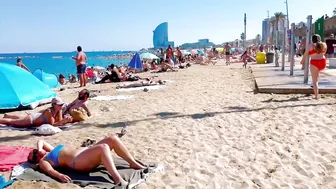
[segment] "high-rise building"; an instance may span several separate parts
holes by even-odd
[[[268,39],[270,35],[269,19],[268,17],[266,20],[265,18],[262,22],[262,41],[261,39],[262,44],[266,44],[268,41]]]
[[[167,48],[169,44],[170,45],[173,47],[174,47],[174,42],[172,41],[168,41],[168,24],[169,23],[165,22],[157,26],[156,28],[153,32],[153,45],[155,49],[162,48]]]

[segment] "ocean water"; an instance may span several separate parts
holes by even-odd
[[[23,63],[29,68],[31,72],[37,69],[41,69],[47,73],[52,73],[58,76],[61,72],[66,78],[68,74],[76,74],[76,68],[75,61],[70,57],[76,56],[77,52],[60,52],[58,53],[26,53],[0,54],[0,62],[5,63],[16,64],[17,58],[21,58]],[[136,52],[128,51],[106,51],[102,52],[85,52],[88,58],[87,62],[87,66],[101,66],[106,67],[111,64],[119,65],[124,64],[128,64],[132,56]]]

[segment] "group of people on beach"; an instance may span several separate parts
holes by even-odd
[[[103,164],[117,185],[124,186],[128,184],[119,174],[113,162],[111,151],[114,150],[118,156],[126,160],[132,169],[145,169],[146,167],[136,161],[130,154],[124,144],[120,141],[118,137],[114,136],[105,138],[94,145],[90,147],[78,148],[73,148],[62,145],[53,146],[44,141],[39,140],[35,149],[30,152],[28,157],[28,161],[33,164],[38,164],[41,171],[64,182],[70,182],[71,178],[64,174],[59,173],[56,169],[62,167],[78,171],[89,171]],[[80,112],[88,116],[93,116],[86,103],[89,98],[90,94],[87,89],[83,89],[79,93],[77,98],[72,102],[68,104],[64,103],[60,98],[54,98],[51,102],[51,107],[36,113],[27,113],[27,115],[22,116],[7,114],[0,120],[0,124],[18,127],[38,127],[44,124],[49,124],[55,126],[61,126],[78,120],[74,119],[76,113]],[[310,69],[312,77],[315,98],[318,98],[318,84],[319,74],[321,70],[325,69],[326,63],[327,44],[322,41],[320,36],[316,34],[312,36],[312,44],[309,45],[309,49],[304,53],[301,62],[304,66],[307,57],[310,56]],[[138,87],[154,85],[163,85],[164,81],[152,78],[142,78],[133,75],[136,71],[123,66],[116,67],[113,63],[108,68],[105,74],[97,83],[104,83],[109,80],[110,82],[133,81],[137,82],[117,86],[117,89],[122,88]],[[77,72],[79,74],[80,86],[86,86],[86,55],[82,51],[81,47],[77,47],[78,55],[72,59],[76,60]],[[169,46],[164,56],[163,49],[159,49],[160,57],[159,63],[162,69],[168,69],[175,70],[172,64],[172,57],[174,52],[171,46]],[[207,56],[210,60],[220,57],[214,48],[209,52],[205,51],[203,55],[198,55],[194,56],[196,61],[199,56]],[[179,48],[177,51],[177,60],[180,65],[188,60],[189,55],[183,56]],[[252,48],[248,48],[241,56],[245,59],[254,54]],[[226,64],[230,64],[230,53],[225,53]],[[21,68],[29,70],[19,59],[17,65]],[[148,69],[152,69],[158,64],[152,60]],[[230,51],[231,46],[227,43],[224,48],[226,52]],[[264,47],[259,45],[259,51],[263,51]]]

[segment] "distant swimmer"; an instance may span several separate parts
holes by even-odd
[[[27,67],[23,64],[21,59],[19,59],[21,58],[17,59],[17,64],[15,65],[26,70],[29,72],[31,71],[27,68],[29,67]]]
[[[82,47],[80,46],[78,46],[77,49],[78,52],[76,57],[72,57],[76,62],[77,69],[77,73],[80,81],[80,87],[86,86],[86,78],[85,74],[86,68],[86,62],[87,58],[86,54],[82,51]]]

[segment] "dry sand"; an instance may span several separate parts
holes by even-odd
[[[313,100],[312,97],[301,95],[280,95],[254,94],[253,89],[254,85],[251,72],[241,69],[241,65],[226,66],[221,62],[214,66],[196,66],[174,73],[149,74],[174,81],[161,90],[125,92],[116,92],[115,84],[89,85],[88,89],[101,91],[100,95],[134,95],[133,99],[114,101],[90,101],[89,106],[97,113],[102,114],[86,122],[75,126],[71,129],[53,136],[41,137],[31,136],[29,132],[11,131],[0,131],[0,144],[33,146],[38,139],[44,139],[55,145],[60,143],[68,145],[78,145],[88,137],[98,139],[120,132],[120,127],[127,123],[127,133],[122,139],[133,155],[143,161],[163,163],[166,167],[165,172],[152,175],[140,188],[201,188],[297,188],[336,188],[336,159],[335,98],[331,96],[324,96],[319,100]],[[17,181],[11,188],[23,188],[27,189],[46,188],[79,188],[72,184]],[[75,98],[79,89],[69,89],[58,93],[65,101],[69,102]]]

